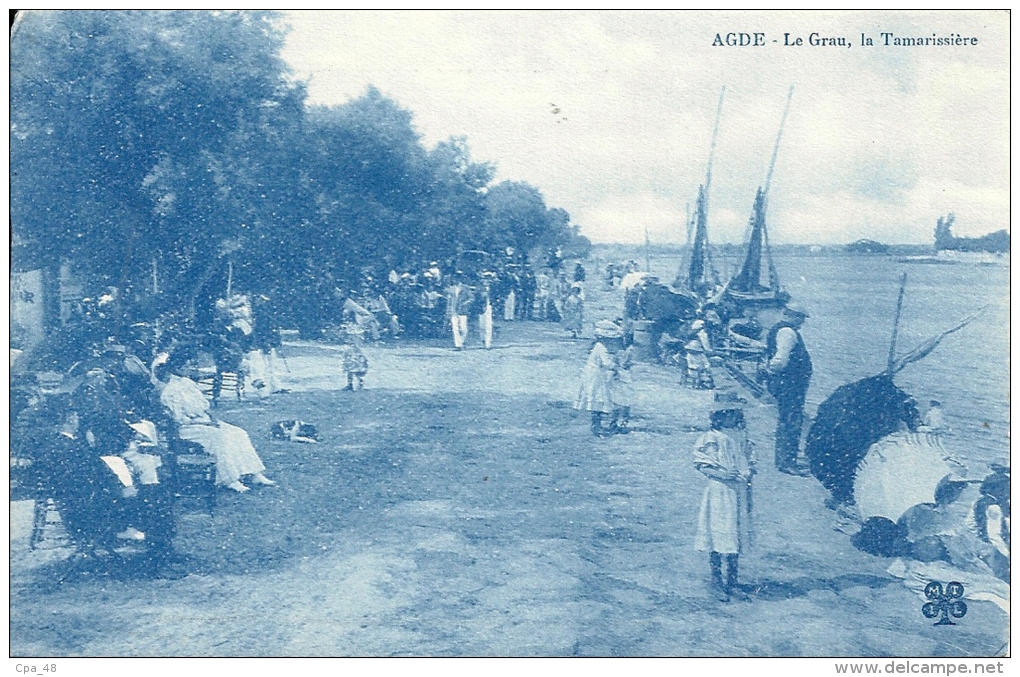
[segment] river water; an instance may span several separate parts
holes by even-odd
[[[947,265],[903,263],[890,256],[826,254],[815,255],[776,254],[775,263],[782,284],[811,314],[802,331],[813,361],[814,373],[807,400],[807,413],[812,416],[817,407],[837,386],[883,372],[887,360],[901,272],[907,272],[907,284],[899,328],[897,355],[902,355],[987,304],[982,314],[967,327],[945,338],[930,356],[908,366],[895,377],[898,385],[917,399],[922,415],[931,399],[941,401],[950,430],[944,445],[969,467],[971,476],[981,476],[990,462],[1009,463],[1009,266],[963,262]],[[669,282],[676,273],[679,258],[663,255],[651,257],[652,272]],[[715,263],[720,271],[735,270],[738,262],[716,257]]]

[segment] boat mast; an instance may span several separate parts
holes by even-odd
[[[699,188],[694,217],[691,224],[694,228],[694,238],[690,252],[690,260],[686,277],[686,288],[699,294],[704,293],[706,283],[715,284],[714,280],[707,279],[717,277],[712,268],[708,246],[707,214],[714,156],[721,119],[721,115],[726,89],[724,85],[721,89],[707,163],[705,183]]]
[[[791,104],[795,85],[791,85],[772,156],[766,178],[762,209],[762,215],[763,235],[766,255],[768,259],[769,281],[770,287],[778,292],[780,287],[778,276],[772,257],[771,248],[768,243],[768,233],[764,225],[764,213],[767,206],[768,193],[770,186],[773,172],[777,158],[781,139]]]
[[[904,297],[907,275],[905,271],[901,273],[899,292],[894,318],[892,334],[887,362],[887,372],[892,375],[895,364],[896,346],[898,337],[899,325]]]
[[[708,200],[708,194],[711,182],[711,177],[712,167],[719,129],[720,125],[722,108],[726,89],[724,84],[721,89],[720,95],[717,107],[717,111],[707,164],[705,186],[705,209],[707,214]]]
[[[728,288],[745,293],[757,293],[768,290],[774,292],[779,292],[779,282],[773,261],[769,244],[766,223],[767,196],[776,162],[783,132],[790,107],[794,87],[791,86],[763,187],[758,187],[749,224],[748,248],[744,263],[739,273],[730,281]],[[761,284],[761,260],[763,252],[767,258],[769,279],[766,287]]]
[[[791,85],[774,147],[766,177],[763,192],[766,199],[768,195],[769,190],[774,169],[776,163],[781,140],[791,103],[795,86]]]

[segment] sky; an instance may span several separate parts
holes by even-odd
[[[548,206],[565,208],[584,234],[596,242],[642,242],[685,243],[687,215],[705,178],[720,91],[726,87],[709,192],[710,241],[742,242],[756,188],[764,182],[790,87],[795,87],[769,192],[768,220],[772,242],[831,244],[868,238],[890,243],[930,243],[938,216],[955,211],[957,235],[977,235],[1009,227],[1009,16],[1006,12],[810,13],[743,12],[291,12],[284,15],[291,28],[283,53],[295,76],[309,82],[309,104],[336,105],[362,95],[370,84],[414,113],[414,125],[428,148],[452,136],[466,136],[474,160],[494,162],[498,180],[523,180],[542,190]],[[882,34],[978,38],[976,46],[885,47]],[[712,46],[716,36],[764,33],[763,47]],[[851,47],[809,46],[810,34],[846,38]],[[875,45],[862,47],[862,33]]]

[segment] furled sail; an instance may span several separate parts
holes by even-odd
[[[689,261],[683,287],[688,290],[702,297],[708,296],[714,290],[718,283],[718,278],[710,257],[707,222],[707,200],[705,186],[701,186],[698,193],[697,206],[694,216],[694,238],[691,248]]]
[[[741,269],[728,283],[720,296],[722,301],[729,301],[738,311],[741,305],[776,306],[784,306],[789,300],[789,295],[781,288],[769,245],[766,217],[768,193],[793,92],[791,87],[770,162],[764,186],[758,188],[753,206],[749,224],[749,234],[745,258]]]
[[[772,259],[768,241],[765,210],[765,193],[760,187],[757,192],[750,220],[750,232],[745,259],[742,268],[729,284],[729,291],[744,295],[776,294],[781,292],[779,281]]]
[[[679,272],[673,286],[692,293],[699,299],[706,299],[715,292],[719,284],[718,274],[712,264],[708,240],[708,204],[712,173],[712,166],[721,118],[722,107],[725,95],[725,86],[721,89],[706,171],[705,183],[699,186],[696,208],[692,221],[687,225],[694,230],[693,243],[690,239],[690,229],[688,233],[688,241],[690,245],[689,256]]]

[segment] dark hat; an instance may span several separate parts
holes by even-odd
[[[851,544],[858,549],[869,554],[880,556],[891,557],[904,556],[909,550],[908,531],[906,525],[897,523],[885,517],[877,516],[867,518],[860,530],[850,538]]]
[[[980,489],[980,493],[993,498],[1002,503],[1008,502],[1010,497],[1010,476],[1008,472],[997,471],[987,477],[981,482]]]
[[[713,411],[710,416],[710,422],[713,429],[736,429],[745,427],[745,418],[742,410],[734,408]]]

